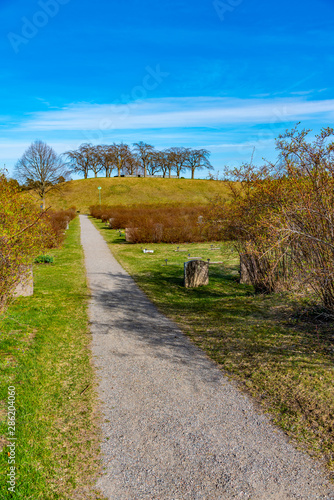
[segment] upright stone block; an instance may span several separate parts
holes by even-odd
[[[132,228],[125,228],[125,238],[126,242],[130,242],[134,241],[132,239]]]
[[[22,276],[21,280],[15,289],[14,294],[15,297],[22,296],[26,297],[28,296],[32,296],[34,291],[33,275],[33,271],[32,266],[30,266],[27,274],[23,276]]]
[[[184,263],[184,287],[195,287],[207,285],[209,284],[209,263],[201,260],[192,260]]]

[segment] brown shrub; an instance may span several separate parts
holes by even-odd
[[[48,231],[47,231],[44,236],[45,248],[52,248],[57,247],[62,244],[65,236],[65,233],[68,223],[75,218],[76,214],[76,210],[74,206],[66,210],[53,211],[53,210],[48,211],[45,215],[48,227]]]
[[[183,206],[167,205],[144,205],[122,206],[118,205],[113,207],[103,206],[94,206],[90,207],[90,214],[94,217],[100,219],[105,222],[109,222],[112,229],[119,229],[130,228],[129,232],[132,242],[137,243],[176,243],[189,242],[212,241],[220,239],[219,226],[214,231],[212,227],[206,224],[208,212],[208,206],[199,206],[187,205]]]

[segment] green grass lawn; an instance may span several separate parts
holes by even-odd
[[[34,265],[35,292],[32,297],[18,298],[1,319],[0,358],[1,391],[0,396],[0,452],[1,470],[0,483],[1,499],[16,498],[27,500],[70,499],[91,499],[102,498],[94,492],[92,483],[99,469],[99,416],[96,411],[95,385],[89,346],[88,321],[86,309],[87,291],[82,249],[79,238],[79,220],[75,219],[71,224],[63,248],[51,251],[55,264]],[[8,470],[8,460],[6,412],[7,390],[8,386],[16,387],[16,476],[17,484],[14,496],[8,491],[5,483]]]
[[[334,471],[334,374],[333,323],[324,323],[300,315],[301,302],[286,295],[254,295],[252,287],[238,283],[238,257],[227,243],[217,243],[221,250],[210,250],[211,244],[185,244],[178,246],[187,252],[175,252],[177,245],[161,244],[127,244],[117,231],[108,229],[100,222],[94,221],[109,244],[115,256],[159,309],[178,323],[182,330],[217,363],[230,376],[240,383],[240,387],[250,393],[270,414],[275,422],[303,448],[324,461],[330,470]],[[188,258],[188,252],[192,256],[225,263],[210,265],[210,285],[195,289],[186,289],[182,286],[183,276],[183,264]],[[141,251],[146,247],[154,250],[154,254],[145,254]]]
[[[65,209],[74,206],[83,213],[89,213],[89,206],[99,204],[99,194],[98,187],[101,186],[101,200],[103,205],[110,205],[155,204],[177,203],[186,204],[206,204],[217,196],[225,198],[229,196],[229,189],[225,182],[211,180],[189,179],[147,178],[101,178],[97,178],[76,180],[65,183],[61,191],[52,191],[47,195],[46,204],[55,209]],[[32,196],[39,205],[38,198],[30,191],[26,196]]]

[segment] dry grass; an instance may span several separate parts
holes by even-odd
[[[94,179],[78,180],[67,182],[61,192],[52,192],[47,196],[46,205],[56,209],[66,209],[74,205],[83,213],[89,213],[89,206],[99,203],[98,185],[102,188],[101,193],[102,204],[109,205],[153,204],[157,203],[172,204],[180,203],[185,204],[206,204],[217,195],[223,197],[229,196],[227,187],[224,182],[209,180],[171,179],[155,178],[101,178]],[[27,196],[32,196],[39,203],[38,198],[30,192]]]

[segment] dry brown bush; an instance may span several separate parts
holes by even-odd
[[[119,206],[110,207],[104,206],[94,206],[90,207],[90,214],[94,217],[100,219],[105,222],[110,222],[112,229],[120,229],[129,228],[132,242],[137,243],[175,243],[209,241],[215,241],[220,239],[220,226],[213,227],[207,224],[209,210],[209,206],[199,206],[187,205],[183,206],[167,205],[145,205]]]
[[[44,233],[44,244],[46,248],[50,248],[59,247],[62,243],[64,239],[67,226],[71,220],[73,220],[76,215],[76,210],[74,206],[66,210],[58,210],[60,211],[49,210],[45,215],[46,221],[48,226],[48,230]]]

